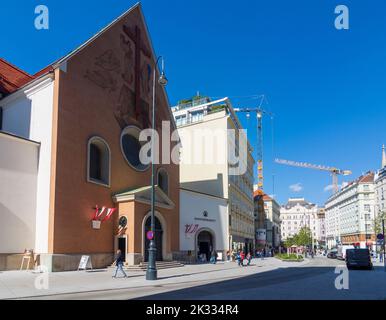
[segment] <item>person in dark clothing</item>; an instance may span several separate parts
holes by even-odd
[[[123,274],[125,279],[126,277],[127,279],[127,275],[123,269],[123,262],[124,264],[123,257],[121,251],[122,250],[117,250],[115,258],[115,261],[116,267],[115,274],[111,277],[116,278],[117,276],[118,271],[121,271]]]
[[[214,251],[213,249],[210,261],[212,264],[216,264],[217,263],[217,259],[218,255],[215,249]]]

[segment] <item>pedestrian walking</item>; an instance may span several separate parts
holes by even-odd
[[[241,251],[240,256],[241,266],[244,266],[245,255],[244,251]]]
[[[384,254],[381,250],[380,254],[379,259],[381,263],[384,262]]]
[[[125,279],[126,277],[127,279],[127,275],[123,269],[123,258],[121,250],[117,250],[115,260],[116,267],[115,272],[115,274],[111,277],[116,278],[117,276],[118,271],[121,271],[123,274]]]
[[[248,252],[247,257],[246,257],[248,262],[247,265],[249,266],[251,262],[252,256],[250,252]]]
[[[216,264],[217,263],[217,259],[218,255],[216,251],[217,250],[213,250],[211,256],[210,261],[212,264]]]
[[[237,252],[236,256],[236,260],[238,264],[238,266],[241,266],[241,256],[240,252]]]

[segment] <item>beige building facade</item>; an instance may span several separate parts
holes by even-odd
[[[254,250],[255,235],[253,193],[253,168],[254,160],[252,156],[252,149],[247,141],[247,138],[228,98],[212,101],[208,98],[202,97],[197,97],[181,102],[178,106],[171,108],[178,128],[178,133],[181,139],[182,153],[180,167],[180,177],[181,187],[227,199],[229,222],[227,239],[231,250],[244,249],[250,251]],[[239,162],[235,166],[230,160],[232,154],[238,156],[245,151],[245,157],[239,157]],[[228,135],[229,129],[233,129],[235,139]],[[243,145],[238,141],[244,141],[246,145]],[[240,134],[244,139],[238,140]]]

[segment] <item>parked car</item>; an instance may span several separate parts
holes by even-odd
[[[346,255],[347,250],[356,248],[352,245],[339,245],[337,249],[337,259],[340,260],[345,261]]]
[[[365,268],[369,270],[373,270],[373,266],[369,249],[348,249],[346,252],[346,264],[348,269],[359,268]]]
[[[337,259],[337,254],[339,253],[335,250],[331,250],[329,253],[328,251],[327,258],[332,259]]]

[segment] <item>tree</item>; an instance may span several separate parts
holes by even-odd
[[[378,215],[375,217],[374,222],[374,232],[376,235],[382,233],[383,233],[382,226],[382,220],[386,220],[386,211],[379,211]]]
[[[288,248],[293,247],[291,246],[295,245],[295,242],[293,237],[289,237],[291,238],[287,238],[285,242],[285,247]]]
[[[307,246],[311,244],[312,242],[312,237],[310,228],[304,227],[300,229],[298,233],[294,236],[295,244],[299,246]]]

